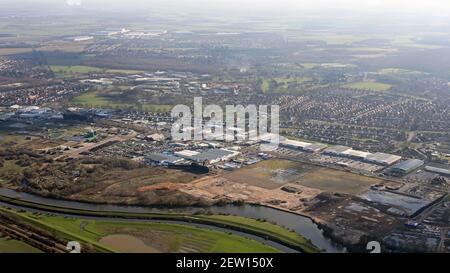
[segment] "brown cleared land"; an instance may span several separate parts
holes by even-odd
[[[258,163],[223,175],[227,179],[236,183],[243,183],[268,189],[273,189],[278,188],[288,183],[296,181],[301,178],[303,173],[315,168],[314,166],[286,160],[273,160],[262,161]]]
[[[381,183],[382,180],[348,172],[319,167],[308,164],[286,160],[273,159],[261,162],[229,173],[226,173],[222,176],[232,182],[251,185],[267,189],[275,189],[280,187],[289,183],[299,184],[306,187],[324,191],[344,193],[357,195],[369,189],[371,185]]]
[[[357,195],[369,189],[371,185],[377,184],[382,182],[382,180],[375,178],[368,177],[347,172],[324,168],[320,168],[313,171],[307,173],[297,182],[304,186],[319,189],[324,191],[335,192]]]

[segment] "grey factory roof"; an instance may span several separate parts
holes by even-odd
[[[350,149],[351,149],[350,147],[339,145],[335,145],[337,146],[333,146],[326,149],[325,152],[330,153],[341,153]]]
[[[415,159],[408,159],[408,160],[401,162],[393,166],[393,169],[402,171],[407,172],[411,171],[423,165],[425,163],[421,160]]]
[[[381,163],[391,164],[396,162],[401,159],[401,156],[377,152],[378,153],[372,154],[367,156],[367,160],[368,160]]]
[[[191,156],[190,159],[198,162],[214,160],[222,158],[233,154],[234,152],[221,149],[211,149],[200,152],[199,154],[198,154]]]
[[[425,169],[426,170],[430,172],[433,172],[445,175],[450,175],[450,171],[449,169],[439,168],[431,166],[426,166]]]
[[[306,147],[305,148],[305,149],[314,151],[318,151],[327,147],[327,145],[323,144],[312,144]]]
[[[159,153],[161,154],[150,154],[145,157],[148,160],[161,163],[164,162],[170,163],[174,163],[181,160],[180,158],[172,155],[165,154]]]

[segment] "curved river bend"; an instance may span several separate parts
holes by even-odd
[[[346,249],[332,241],[330,238],[325,237],[323,231],[309,218],[299,215],[267,207],[246,204],[241,206],[232,205],[220,206],[214,206],[206,208],[193,207],[179,208],[174,209],[168,208],[158,208],[138,206],[132,206],[88,203],[53,199],[25,193],[18,192],[13,190],[0,187],[0,195],[8,197],[45,205],[67,208],[109,212],[144,213],[156,213],[179,212],[194,213],[198,211],[206,210],[215,213],[229,214],[256,219],[264,219],[295,231],[296,232],[307,239],[310,239],[313,244],[327,252],[346,252]]]

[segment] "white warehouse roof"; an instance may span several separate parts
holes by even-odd
[[[281,141],[282,146],[283,145],[288,146],[301,148],[305,148],[313,144],[305,142],[304,142],[293,140],[287,139],[283,141]]]
[[[369,155],[366,159],[371,162],[372,162],[385,165],[391,165],[399,161],[402,157],[400,156],[389,154],[377,152],[377,153]]]
[[[340,153],[344,156],[349,156],[354,157],[361,158],[363,159],[368,157],[372,153],[366,152],[350,149]]]
[[[184,158],[190,158],[199,154],[199,152],[190,150],[182,150],[184,151],[175,152],[174,154],[177,156]]]

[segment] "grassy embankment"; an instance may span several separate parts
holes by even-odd
[[[69,240],[75,240],[89,244],[94,247],[97,251],[104,252],[121,252],[121,244],[126,245],[133,251],[133,245],[130,246],[125,237],[124,241],[115,242],[115,246],[111,246],[101,240],[112,235],[120,234],[129,236],[138,240],[151,238],[152,241],[146,243],[157,252],[173,252],[186,251],[190,252],[245,253],[271,253],[278,252],[277,249],[247,238],[223,232],[216,231],[205,228],[199,228],[180,224],[160,223],[99,220],[88,220],[57,216],[38,214],[33,214],[29,212],[18,212],[10,210],[5,213],[13,214],[22,220],[37,227],[51,232]],[[135,251],[141,249],[137,245]],[[5,209],[0,209],[0,211],[5,211]]]
[[[307,240],[299,235],[284,228],[270,223],[236,216],[214,215],[216,216],[206,215],[188,215],[168,213],[164,214],[160,213],[130,213],[108,212],[101,212],[85,210],[77,210],[50,206],[32,203],[21,200],[17,200],[0,196],[0,201],[2,201],[26,207],[34,208],[51,212],[88,216],[105,217],[127,219],[139,219],[146,220],[150,219],[157,220],[173,220],[187,222],[191,222],[216,226],[237,230],[264,237],[303,251],[304,252],[318,252],[320,251]],[[40,224],[46,224],[51,227],[55,227],[55,223],[49,224],[44,221],[40,220]],[[69,232],[69,235],[84,241],[83,238],[78,238],[77,234]],[[91,240],[87,240],[90,244],[97,245]]]
[[[23,242],[15,240],[4,238],[2,238],[0,233],[0,253],[41,253],[41,251]]]

